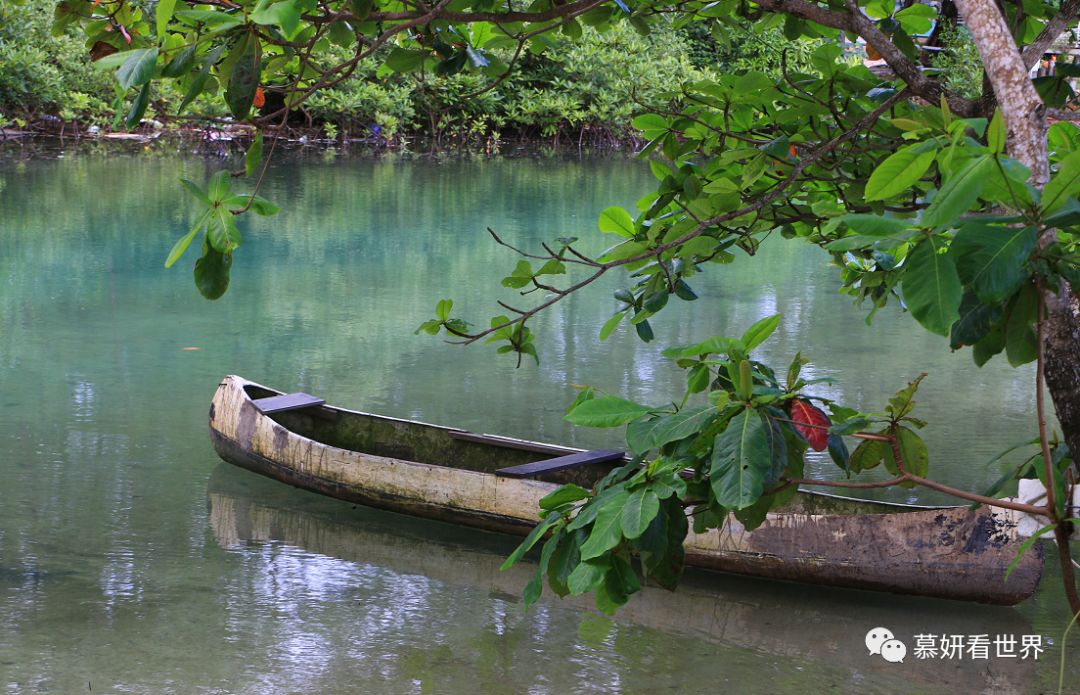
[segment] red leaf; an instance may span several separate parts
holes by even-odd
[[[791,407],[791,415],[795,428],[807,441],[812,449],[822,451],[827,448],[828,432],[831,422],[826,414],[806,401],[800,400],[793,400]]]
[[[255,93],[253,101],[253,106],[256,108],[263,108],[265,104],[265,95],[262,87],[258,86]]]

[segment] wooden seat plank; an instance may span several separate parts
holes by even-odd
[[[515,478],[525,478],[534,477],[584,465],[622,460],[625,455],[625,451],[613,450],[593,450],[500,469],[496,471],[496,475]]]
[[[257,409],[264,414],[268,414],[318,406],[324,404],[326,400],[301,392],[288,394],[252,400]]]

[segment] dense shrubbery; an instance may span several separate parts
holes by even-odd
[[[626,24],[618,24],[604,34],[586,27],[580,40],[558,39],[542,54],[523,53],[509,76],[491,88],[487,77],[466,71],[451,76],[376,74],[383,55],[362,63],[352,78],[333,89],[324,90],[305,104],[301,123],[322,128],[329,135],[372,136],[389,140],[412,134],[428,135],[438,143],[495,138],[506,135],[594,142],[614,142],[629,136],[629,122],[635,114],[663,109],[667,92],[684,84],[719,73],[751,70],[778,71],[785,51],[789,65],[804,65],[814,45],[788,41],[778,29],[764,34],[729,29],[715,35],[706,30],[675,29],[661,24],[645,37]],[[109,73],[95,69],[88,63],[86,46],[73,35],[54,37],[50,34],[51,11],[47,3],[0,6],[0,121],[32,121],[48,114],[69,121],[105,126],[115,123],[113,79]],[[177,109],[182,97],[170,84],[157,86],[146,117],[166,121]],[[198,112],[214,115],[212,100],[196,104]],[[512,54],[501,56],[508,63]]]
[[[490,81],[480,74],[464,72],[448,77],[401,75],[380,79],[375,75],[379,61],[372,60],[362,65],[356,78],[311,98],[306,107],[314,122],[332,123],[333,130],[355,132],[376,129],[387,138],[405,132],[424,132],[439,141],[488,137],[505,133],[552,138],[620,139],[627,134],[631,116],[663,105],[665,92],[677,85],[704,77],[710,70],[692,64],[688,39],[667,28],[643,37],[627,25],[618,25],[603,34],[586,27],[582,41],[566,43],[538,55],[523,55],[508,78],[485,91]]]
[[[961,27],[944,33],[943,40],[945,50],[933,58],[933,67],[941,71],[941,79],[946,88],[970,99],[978,98],[982,94],[983,86],[983,67],[977,49],[967,29]]]
[[[0,115],[0,120],[31,119],[46,114],[56,115],[66,120],[77,120],[88,123],[102,123],[112,119],[114,92],[112,76],[94,69],[88,62],[82,41],[73,35],[54,37],[50,34],[51,12],[48,3],[17,5],[0,2]]]

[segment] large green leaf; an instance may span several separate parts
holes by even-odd
[[[668,549],[668,541],[667,516],[663,502],[661,503],[660,510],[645,529],[634,541],[634,546],[639,556],[644,573],[648,575],[663,559]]]
[[[942,335],[948,335],[952,324],[959,319],[959,308],[962,297],[961,282],[952,258],[947,254],[939,253],[940,241],[934,237],[929,237],[917,245],[905,263],[906,270],[901,281],[905,303],[917,321],[930,331]]]
[[[514,565],[554,526],[561,520],[560,515],[550,515],[538,523],[508,557],[503,563],[500,568],[502,571],[508,569]]]
[[[235,217],[232,212],[223,206],[216,206],[213,210],[207,222],[207,238],[212,247],[222,253],[229,254],[241,245],[241,236],[235,221]]]
[[[628,498],[616,497],[601,507],[597,514],[588,538],[581,548],[581,554],[582,560],[588,560],[598,557],[618,545],[622,538],[622,518],[625,504]]]
[[[657,515],[660,508],[659,498],[653,490],[646,488],[640,488],[631,494],[627,500],[621,516],[621,529],[624,536],[629,539],[635,539],[641,536]]]
[[[851,454],[847,464],[847,470],[854,473],[870,470],[882,463],[887,454],[888,445],[884,442],[873,440],[863,440]]]
[[[232,52],[237,53],[232,67],[225,95],[226,102],[234,117],[239,120],[246,119],[252,105],[261,77],[261,43],[255,36],[247,34],[233,47]]]
[[[1028,275],[1025,266],[1037,242],[1037,231],[1035,227],[1018,228],[979,224],[967,224],[961,228],[951,244],[950,253],[955,260],[957,269],[964,283],[970,285],[981,300],[988,303],[1002,302],[1014,293]]]
[[[229,277],[232,260],[232,254],[223,254],[204,242],[203,254],[196,263],[194,270],[195,283],[200,293],[206,298],[211,300],[220,298],[227,290],[229,283]]]
[[[194,44],[187,48],[177,52],[169,61],[162,70],[161,76],[168,78],[177,78],[187,74],[193,64],[196,51],[198,46]]]
[[[922,477],[927,475],[929,467],[929,459],[927,446],[920,436],[912,430],[906,427],[897,427],[896,434],[901,456],[904,462],[905,470],[912,474]],[[900,474],[891,445],[883,445],[886,453],[884,460],[886,469],[894,475]]]
[[[263,134],[260,130],[256,135],[244,158],[245,166],[245,174],[249,177],[253,176],[262,160],[263,146]]]
[[[937,10],[928,5],[916,3],[907,7],[896,13],[895,19],[900,22],[902,28],[910,35],[924,34],[930,32],[937,17]]]
[[[624,209],[616,206],[605,209],[601,214],[598,221],[598,227],[600,231],[607,233],[613,233],[628,238],[634,237],[636,233],[634,222],[628,212]]]
[[[391,72],[402,73],[407,73],[417,71],[423,66],[426,55],[423,52],[401,48],[394,49],[387,57],[384,63],[383,67]]]
[[[1005,349],[1005,332],[1003,327],[999,326],[995,326],[980,340],[972,346],[972,356],[976,366],[981,367],[995,355]]]
[[[974,346],[985,338],[1001,320],[1003,313],[1001,305],[983,303],[974,294],[965,293],[960,308],[960,317],[957,322],[952,325],[950,336],[950,348],[955,350],[967,345]]]
[[[849,228],[863,236],[877,238],[885,238],[894,237],[902,234],[912,227],[913,222],[909,220],[862,213],[853,213],[836,218],[838,222],[842,222]]]
[[[651,412],[648,407],[614,396],[601,396],[579,403],[565,415],[565,419],[574,424],[581,426],[606,428],[621,426],[639,418]]]
[[[590,561],[581,561],[568,577],[567,584],[571,595],[580,595],[593,590],[602,582],[609,568],[609,558],[600,558]]]
[[[640,590],[641,584],[629,561],[621,556],[615,555],[610,558],[610,568],[606,575],[602,586],[598,588],[596,596],[596,605],[605,613],[612,615],[617,611],[618,607],[624,605],[628,600],[630,596]]]
[[[544,510],[551,510],[568,503],[574,502],[589,497],[589,492],[578,485],[570,483],[562,486],[542,498],[539,502],[540,508]]]
[[[672,496],[663,502],[661,514],[665,517],[666,549],[659,561],[652,563],[649,569],[651,579],[666,589],[674,590],[682,574],[685,562],[685,553],[684,542],[689,529],[687,517],[680,500]]]
[[[760,413],[752,409],[746,409],[731,420],[726,430],[715,437],[709,472],[710,483],[717,503],[727,508],[735,510],[746,508],[755,503],[761,495],[772,464],[772,453],[767,432],[767,426]]]
[[[157,36],[159,43],[163,41],[168,23],[172,19],[176,4],[176,0],[158,0],[157,4],[155,17]]]
[[[140,123],[142,118],[145,113],[149,103],[150,87],[149,81],[141,87],[133,103],[125,120],[125,126],[129,129],[135,128]]]
[[[987,135],[987,141],[989,149],[996,154],[1004,153],[1007,137],[1007,129],[1004,120],[1003,114],[1000,108],[996,108],[988,128]]]
[[[551,589],[562,598],[568,595],[570,591],[567,585],[568,579],[571,573],[580,563],[580,546],[584,541],[585,533],[582,529],[578,531],[562,534],[559,542],[549,562],[548,573],[548,582]]]
[[[1058,170],[1046,185],[1043,190],[1041,207],[1045,213],[1051,213],[1058,209],[1071,197],[1075,197],[1080,189],[1080,150],[1069,153],[1060,163]]]
[[[182,114],[186,107],[197,97],[201,94],[208,82],[211,69],[218,61],[225,46],[220,46],[209,53],[202,63],[198,72],[192,77],[184,97],[177,111],[177,115]]]
[[[165,262],[165,268],[171,267],[183,254],[190,245],[199,231],[201,231],[211,215],[211,211],[207,210],[199,217],[197,222],[190,232],[179,239],[171,250]]]
[[[116,77],[121,87],[126,90],[134,86],[141,86],[149,82],[153,76],[159,51],[157,47],[138,49],[126,52],[127,58],[117,71]]]
[[[982,189],[985,180],[993,166],[993,158],[988,155],[983,155],[974,158],[948,177],[923,215],[923,225],[930,227],[937,227],[954,225],[963,213],[967,212],[976,201]]]
[[[881,162],[871,175],[866,185],[865,196],[868,201],[881,200],[900,194],[907,190],[926,173],[936,157],[936,149],[920,143],[902,148]]]
[[[222,202],[230,195],[231,189],[231,175],[229,171],[223,169],[215,172],[211,177],[208,183],[206,195],[210,201],[216,202]]]
[[[630,424],[627,429],[627,444],[636,453],[643,453],[690,436],[704,428],[705,424],[719,412],[718,408],[710,406],[685,408],[677,413]]]
[[[291,41],[296,35],[300,24],[301,10],[296,0],[282,0],[266,6],[262,2],[250,16],[251,21],[264,25],[271,25],[279,27],[286,39]]]
[[[745,350],[749,352],[761,344],[770,337],[780,324],[781,319],[781,315],[777,314],[760,319],[748,328],[740,340]]]
[[[523,598],[526,609],[538,600],[542,592],[544,575],[547,574],[550,562],[553,555],[559,544],[560,538],[557,534],[549,538],[545,543],[542,549],[538,570],[523,592]]]
[[[1034,361],[1037,357],[1038,342],[1034,326],[1038,316],[1039,297],[1034,285],[1030,283],[1023,287],[1016,297],[1011,301],[1007,311],[1007,320],[1005,330],[1005,349],[1008,362],[1014,367]]]
[[[280,208],[273,203],[259,196],[253,196],[246,194],[242,194],[228,197],[223,203],[231,209],[238,210],[248,208],[252,211],[261,216],[271,216],[280,212]]]
[[[239,26],[244,23],[244,15],[240,13],[209,10],[181,10],[174,13],[176,17],[186,20],[190,23],[201,23],[218,31]]]

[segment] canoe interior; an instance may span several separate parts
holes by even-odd
[[[378,456],[492,474],[499,469],[563,456],[578,451],[570,448],[502,438],[473,435],[458,430],[346,410],[328,406],[317,407],[271,413],[264,415],[290,431],[327,446]],[[574,483],[589,488],[621,463],[617,461],[587,465],[542,475],[536,479],[559,484]],[[276,396],[281,392],[248,383],[244,385],[245,394],[254,399]]]
[[[567,447],[486,435],[478,435],[451,428],[348,410],[326,405],[316,407],[265,414],[271,419],[294,433],[325,445],[352,451],[458,469],[492,473],[501,468],[540,461],[573,453],[579,450]],[[800,491],[784,511],[817,514],[888,514],[935,508],[859,499],[812,491]],[[538,480],[558,484],[575,483],[589,489],[620,463],[616,462],[592,464],[539,476]],[[242,386],[248,398],[256,399],[283,395],[278,391],[245,381]]]

